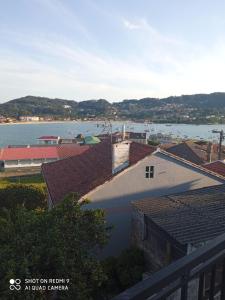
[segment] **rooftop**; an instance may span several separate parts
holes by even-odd
[[[209,160],[208,155],[209,157],[208,150],[209,145],[207,142],[197,141],[193,141],[189,140],[191,141],[186,141],[179,144],[173,145],[165,145],[161,147],[168,152],[183,158],[196,164],[203,164],[207,162],[209,162]],[[211,160],[214,161],[218,159],[218,146],[217,144],[213,144],[211,150]],[[225,154],[223,152],[221,157],[225,158]]]
[[[42,136],[37,139],[39,140],[57,140],[60,138],[57,136]]]
[[[113,177],[112,172],[112,151],[111,144],[108,139],[96,145],[95,145],[82,154],[81,155],[43,165],[42,170],[53,203],[59,203],[69,192],[77,192],[81,197],[83,196],[98,186],[104,183]],[[133,142],[130,144],[129,165],[130,166],[157,150],[153,147]]]
[[[223,176],[225,176],[225,163],[222,161],[217,161],[204,165],[205,168],[219,174]]]
[[[137,209],[142,212],[161,228],[183,245],[189,243],[195,245],[199,243],[210,240],[219,235],[225,232],[225,185],[223,184],[194,190],[172,195],[155,198],[150,198],[133,202],[133,206]]]
[[[80,146],[69,144],[71,145],[65,145],[46,147],[22,147],[4,148],[0,148],[0,160],[6,161],[7,160],[24,160],[29,159],[56,158],[60,159],[80,154],[84,152],[89,149],[89,146]]]
[[[92,136],[86,136],[84,139],[84,143],[87,145],[92,145],[100,143],[101,141],[98,137]]]

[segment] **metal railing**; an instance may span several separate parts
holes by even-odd
[[[225,234],[224,234],[214,239],[204,246],[199,248],[190,254],[185,256],[150,276],[150,277],[140,282],[116,296],[113,300],[157,300],[161,299],[164,300],[168,299],[195,300],[210,299],[208,300],[218,299],[225,300]]]

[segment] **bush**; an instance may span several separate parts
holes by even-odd
[[[132,248],[122,252],[122,254],[118,257],[117,266],[117,273],[120,285],[122,289],[125,289],[133,285],[142,279],[142,274],[144,271],[144,255],[142,251],[140,249],[136,248]]]
[[[102,262],[104,271],[107,277],[107,280],[104,285],[104,290],[106,295],[111,296],[117,294],[124,290],[133,285],[142,279],[142,273],[143,275],[145,265],[144,260],[144,256],[143,251],[137,248],[132,247],[132,248],[123,251],[120,256],[116,257],[110,257],[106,259]]]
[[[42,208],[42,209],[47,207],[46,196],[46,192],[44,188],[31,185],[19,184],[9,184],[4,188],[0,189],[0,208],[6,207],[4,208],[10,209],[14,208],[18,206],[22,206],[30,210],[38,208]]]
[[[148,140],[148,145],[154,146],[158,146],[160,143],[156,141],[150,140]]]

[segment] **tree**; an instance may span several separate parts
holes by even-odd
[[[79,203],[77,195],[71,194],[63,202],[50,211],[44,210],[30,210],[25,207],[17,206],[13,211],[5,208],[1,208],[0,221],[0,290],[1,296],[5,299],[13,299],[12,294],[14,292],[9,290],[9,282],[10,278],[20,278],[23,284],[25,278],[62,278],[69,279],[68,286],[69,290],[59,292],[59,299],[72,299],[83,300],[92,299],[104,280],[106,280],[101,264],[96,258],[97,251],[106,244],[108,237],[108,229],[106,226],[104,212],[101,210],[89,210],[82,207],[85,203]],[[26,291],[22,290],[17,293],[17,299],[46,299],[46,291]]]

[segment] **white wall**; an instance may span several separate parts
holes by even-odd
[[[48,159],[42,159],[41,161],[33,160],[24,160],[4,161],[4,169],[16,168],[33,167],[38,167],[42,165],[42,163],[45,163],[55,161],[59,159],[57,158],[52,158]]]

